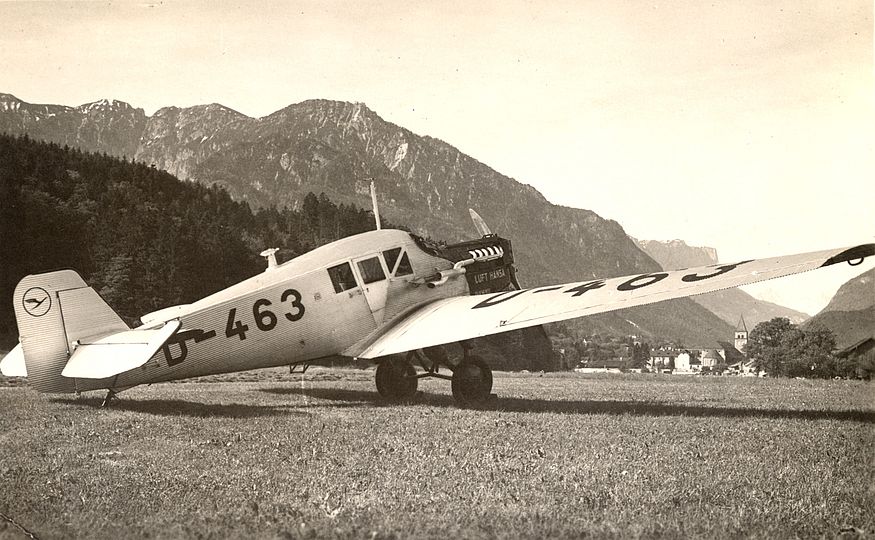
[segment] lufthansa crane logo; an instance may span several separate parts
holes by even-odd
[[[40,287],[32,287],[25,292],[22,301],[25,310],[30,316],[39,317],[45,315],[49,310],[51,306],[51,298],[48,292],[44,289]]]

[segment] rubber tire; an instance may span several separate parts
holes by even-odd
[[[479,357],[471,355],[462,360],[454,370],[451,383],[452,393],[457,402],[463,405],[478,405],[490,398],[493,382],[493,378],[491,369],[486,362]]]
[[[378,364],[375,376],[376,385],[378,392],[383,399],[393,402],[403,401],[411,398],[417,393],[418,381],[415,368],[404,358],[400,356],[391,356],[381,360]]]

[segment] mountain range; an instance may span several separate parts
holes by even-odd
[[[843,284],[829,303],[823,310],[806,322],[805,326],[821,325],[831,330],[836,334],[836,343],[839,348],[847,347],[869,337],[875,337],[875,269],[870,269]]]
[[[386,121],[363,104],[321,100],[300,102],[261,118],[252,118],[215,103],[185,108],[165,107],[148,116],[142,110],[120,101],[102,100],[77,107],[29,104],[8,94],[0,94],[0,130],[142,162],[165,170],[185,180],[223,187],[236,199],[257,207],[276,205],[299,208],[307,192],[324,193],[334,201],[370,207],[368,184],[376,183],[381,212],[391,222],[409,226],[415,233],[450,242],[471,238],[474,232],[466,210],[474,207],[496,232],[512,240],[522,283],[526,286],[659,271],[661,265],[638,247],[617,222],[600,217],[592,211],[553,205],[533,188],[501,174],[443,141],[415,133]],[[576,320],[573,326],[580,333],[635,334],[705,347],[732,336],[733,325],[688,298]],[[581,184],[580,189],[604,189],[596,178]]]
[[[742,316],[750,329],[759,323],[778,317],[788,318],[791,322],[798,325],[810,318],[808,314],[756,298],[738,288],[734,288],[691,297],[691,299],[714,313],[729,324],[736,325]],[[718,263],[718,254],[715,248],[690,246],[681,240],[661,241],[643,240],[638,242],[644,251],[653,258],[666,270],[675,270]]]

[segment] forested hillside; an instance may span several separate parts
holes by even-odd
[[[74,268],[129,324],[145,313],[173,305],[191,302],[264,270],[266,262],[257,254],[267,247],[281,247],[278,258],[281,262],[337,239],[374,229],[373,214],[355,206],[333,203],[324,195],[306,194],[299,210],[266,208],[253,212],[247,203],[233,201],[224,188],[183,181],[151,166],[28,139],[0,134],[0,240],[2,248],[0,270],[0,351],[14,346],[18,336],[12,305],[14,288],[24,275],[62,268]],[[552,369],[553,361],[549,341],[542,333],[530,329],[482,339],[480,353],[498,369]]]
[[[307,196],[301,211],[268,209],[253,213],[247,204],[233,201],[223,189],[180,181],[170,174],[145,165],[7,135],[0,135],[0,244],[3,258],[0,267],[0,347],[7,348],[15,344],[18,335],[11,304],[15,285],[26,274],[61,268],[75,268],[129,323],[141,314],[166,306],[192,301],[263,270],[265,262],[257,254],[266,247],[285,247],[279,254],[281,262],[329,241],[374,228],[370,213],[347,205],[337,206],[325,197]]]
[[[840,287],[828,305],[804,326],[808,327],[821,326],[830,329],[836,335],[836,342],[839,348],[844,348],[869,337],[875,337],[875,269],[870,269],[849,280]]]

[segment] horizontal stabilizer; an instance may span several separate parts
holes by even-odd
[[[184,304],[169,307],[143,315],[139,318],[143,326],[152,326],[154,323],[166,321],[170,319],[177,318],[189,311],[191,307],[190,304]]]
[[[114,333],[90,342],[79,342],[62,372],[63,377],[74,378],[99,379],[110,377],[141,366],[147,362],[176,332],[180,326],[179,320],[168,321],[162,328],[147,330],[130,330]]]
[[[27,377],[27,371],[22,346],[19,342],[0,362],[0,373],[8,377]]]

